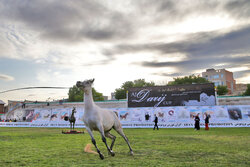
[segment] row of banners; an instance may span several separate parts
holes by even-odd
[[[194,116],[200,113],[200,120],[201,126],[205,126],[204,125],[205,112],[210,115],[210,127],[250,127],[250,105],[243,105],[239,106],[190,106],[168,107],[157,107],[123,108],[113,108],[107,109],[116,112],[124,128],[152,128],[154,124],[153,120],[156,114],[158,116],[159,124],[158,122],[159,127],[164,128],[190,128],[194,127]],[[23,109],[19,109],[15,111],[12,117],[18,121],[16,122],[0,122],[0,127],[63,127],[61,128],[70,127],[69,122],[63,118],[70,116],[73,108],[52,108],[46,107],[48,108]],[[84,107],[76,107],[77,112],[75,115],[76,119],[76,123],[75,127],[82,128],[85,126],[82,120],[84,112]]]

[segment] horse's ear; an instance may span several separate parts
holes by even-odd
[[[90,79],[91,83],[93,83],[95,79],[93,78],[91,81]]]

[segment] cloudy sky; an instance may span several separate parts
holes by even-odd
[[[94,87],[105,95],[108,95],[127,81],[143,78],[147,81],[153,81],[159,84],[164,84],[176,77],[180,77],[203,72],[206,68],[225,69],[233,72],[237,83],[250,83],[250,0],[133,0],[72,0],[68,1],[56,0],[0,0],[0,91],[22,87],[37,86],[62,86],[71,87],[79,80],[95,78]],[[4,101],[11,100],[39,100],[67,98],[67,90],[51,90],[32,90],[18,91],[0,94],[0,99]]]

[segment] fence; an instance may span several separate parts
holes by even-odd
[[[153,126],[154,115],[156,114],[159,119],[159,126],[163,128],[192,128],[194,125],[194,115],[200,112],[201,126],[205,125],[204,124],[204,114],[206,113],[211,116],[210,121],[210,127],[250,127],[250,105],[233,105],[231,106],[189,106],[167,107],[158,107],[122,108],[108,108],[108,110],[112,110],[113,112],[117,112],[119,118],[124,128],[152,128]],[[65,121],[64,117],[71,115],[72,108],[74,105],[68,106],[61,105],[56,107],[49,106],[43,107],[35,107],[23,109],[23,108],[18,109],[13,113],[13,117],[21,122],[0,122],[0,127],[58,127],[62,128],[69,127],[69,122]],[[84,109],[83,105],[75,105],[77,113],[75,114],[76,118],[76,127],[80,128],[85,127],[82,118],[84,113]],[[147,114],[150,115],[148,119],[144,116]]]

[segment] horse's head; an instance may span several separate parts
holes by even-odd
[[[73,107],[72,113],[76,113],[77,112],[75,107]]]
[[[81,81],[77,81],[76,85],[78,88],[82,88],[83,89],[87,87],[91,87],[95,79],[88,79],[90,80]]]

